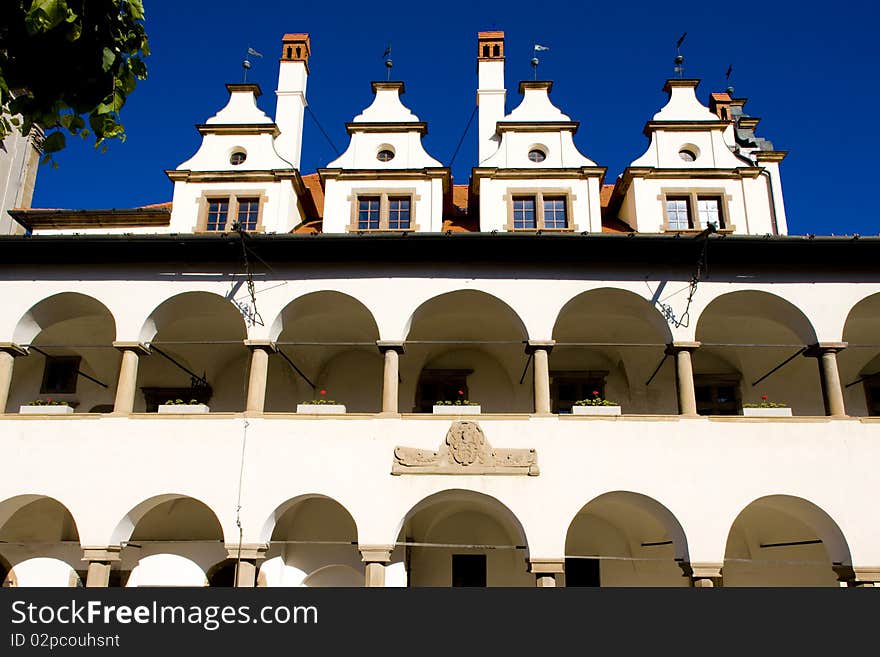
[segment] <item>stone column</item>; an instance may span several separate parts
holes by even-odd
[[[88,563],[86,586],[88,588],[97,588],[108,587],[113,562],[119,562],[120,558],[121,546],[109,546],[107,547],[87,547],[83,549],[83,561]]]
[[[676,385],[678,397],[680,415],[697,416],[697,411],[691,353],[701,346],[699,342],[675,342],[667,347],[667,353],[675,356]]]
[[[251,359],[246,407],[246,413],[260,414],[264,412],[269,360],[269,354],[277,350],[273,342],[265,340],[244,340],[245,345],[251,350]]]
[[[399,416],[398,401],[399,379],[399,356],[404,353],[404,346],[403,342],[383,341],[377,341],[377,345],[380,351],[384,356],[384,370],[382,404],[382,415]]]
[[[394,546],[380,545],[358,545],[362,556],[362,560],[365,564],[365,587],[385,587],[385,567],[391,560],[391,556]]]
[[[718,588],[723,586],[722,568],[723,564],[713,563],[693,563],[682,565],[683,570],[689,571],[691,586],[697,588]]]
[[[115,341],[112,345],[122,352],[122,357],[114,404],[114,414],[126,415],[132,412],[136,395],[139,355],[149,355],[149,348],[140,342],[129,342]]]
[[[529,560],[529,572],[535,574],[536,578],[536,587],[541,588],[548,588],[557,587],[558,583],[557,580],[559,575],[564,574],[565,570],[564,566],[565,564],[564,559],[544,559],[534,558]]]
[[[5,413],[11,386],[13,372],[14,358],[20,356],[26,356],[27,352],[23,347],[11,342],[0,342],[0,414]]]
[[[837,353],[846,348],[847,342],[829,342],[827,343],[818,343],[809,347],[804,353],[805,356],[817,358],[819,367],[820,379],[826,415],[839,417],[846,416],[843,394],[843,389],[841,384],[837,361]]]
[[[237,562],[234,587],[239,588],[255,588],[257,579],[257,569],[258,563],[264,559],[269,546],[258,544],[244,544],[241,546],[226,546],[228,558]]]
[[[534,399],[535,415],[551,415],[550,379],[549,366],[549,354],[556,341],[539,341],[529,340],[526,347],[526,353],[532,355],[533,359],[534,391]]]

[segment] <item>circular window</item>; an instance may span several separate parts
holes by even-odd
[[[234,151],[230,157],[230,163],[233,165],[239,165],[243,163],[246,159],[246,153],[243,151]]]
[[[698,151],[695,147],[687,146],[682,148],[679,152],[679,156],[683,161],[688,162],[693,162],[697,159],[698,155]]]
[[[382,162],[387,162],[391,160],[395,157],[395,153],[391,150],[387,149],[381,149],[377,155],[377,159]]]
[[[546,154],[543,150],[539,149],[531,149],[528,154],[528,159],[533,162],[543,162],[546,158]]]

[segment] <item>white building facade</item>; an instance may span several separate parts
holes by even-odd
[[[374,101],[346,126],[351,139],[346,152],[313,174],[299,172],[311,42],[305,33],[283,36],[275,119],[259,109],[257,85],[228,85],[230,102],[202,125],[199,151],[167,174],[175,186],[171,204],[125,210],[18,210],[11,214],[31,235],[0,238],[6,310],[0,319],[0,442],[7,467],[0,483],[0,572],[7,586],[726,586],[871,585],[880,579],[880,538],[876,531],[876,465],[880,452],[880,240],[788,236],[779,165],[786,154],[753,133],[758,120],[743,113],[744,100],[713,93],[707,107],[698,102],[696,80],[668,80],[669,101],[645,126],[649,147],[610,185],[604,168],[577,150],[572,139],[580,124],[550,102],[551,82],[523,81],[518,106],[506,111],[503,32],[483,32],[477,42],[478,157],[467,185],[454,185],[449,170],[421,145],[428,125],[403,103],[403,82],[373,82]]]

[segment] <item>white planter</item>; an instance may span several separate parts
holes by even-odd
[[[481,405],[433,405],[433,414],[447,415],[481,414]]]
[[[297,413],[306,414],[346,414],[346,409],[345,405],[339,404],[298,404],[296,411]]]
[[[612,406],[572,406],[572,414],[575,415],[611,416],[617,416],[621,415],[621,406],[617,405]]]
[[[745,407],[743,410],[743,416],[775,417],[792,417],[792,409],[789,407],[763,408],[758,407],[754,408]]]
[[[74,413],[74,409],[70,406],[66,405],[26,405],[21,407],[20,405],[19,414],[36,415],[64,415]]]
[[[210,410],[208,406],[204,404],[164,404],[158,406],[158,414],[206,414],[210,412]]]

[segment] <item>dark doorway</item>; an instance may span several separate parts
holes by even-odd
[[[452,587],[486,587],[487,576],[486,563],[486,555],[476,554],[465,554],[461,555],[452,555]]]

